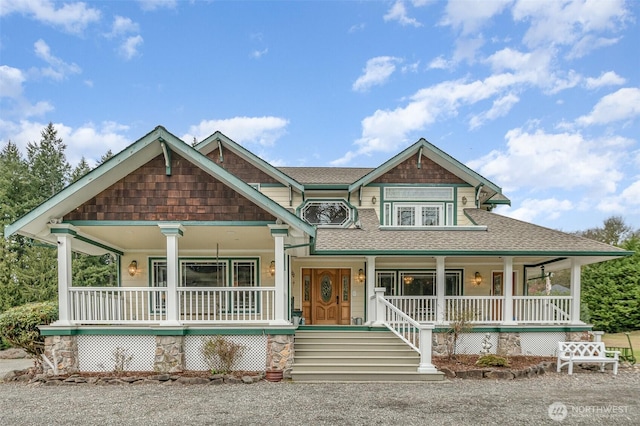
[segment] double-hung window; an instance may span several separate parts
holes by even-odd
[[[395,203],[394,206],[395,213],[393,226],[440,226],[444,225],[443,204],[434,203],[424,204],[415,204]]]

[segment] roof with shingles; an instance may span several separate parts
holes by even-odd
[[[430,230],[423,229],[412,229],[384,228],[380,226],[378,218],[373,209],[362,209],[358,211],[361,228],[336,229],[332,228],[318,228],[315,247],[316,253],[374,253],[385,254],[419,252],[423,254],[456,255],[543,254],[557,256],[579,255],[624,256],[630,253],[619,248],[592,240],[524,222],[478,209],[464,209],[465,214],[477,225],[458,229],[447,228]]]
[[[353,168],[331,167],[278,167],[279,170],[300,183],[305,184],[325,184],[329,185],[336,184],[351,184],[364,176],[374,170],[374,168]]]

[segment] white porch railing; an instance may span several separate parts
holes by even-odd
[[[234,287],[230,288],[190,287],[178,287],[179,301],[179,316],[182,322],[188,323],[235,322],[263,322],[273,320],[275,316],[275,287]]]
[[[513,296],[513,321],[520,324],[569,324],[571,320],[571,310],[572,300],[571,296]],[[503,296],[445,296],[445,310],[443,318],[445,323],[453,322],[463,316],[471,323],[493,324],[502,323],[505,299]],[[384,296],[387,301],[418,322],[437,322],[437,309],[436,296]]]
[[[166,319],[163,305],[166,298],[166,288],[134,287],[70,287],[69,291],[70,299],[70,320],[76,323],[85,324],[98,324],[157,323]]]
[[[69,291],[70,307],[70,321],[79,324],[156,324],[167,320],[166,311],[167,289],[163,287],[71,287]],[[275,287],[238,287],[226,288],[178,287],[178,320],[183,323],[230,323],[267,322],[275,319]]]
[[[433,324],[421,324],[417,322],[397,307],[384,298],[384,288],[377,288],[375,294],[377,322],[384,324],[388,329],[401,339],[414,350],[420,354],[420,363],[418,369],[418,373],[437,373],[437,370],[431,361],[432,347],[432,336]]]
[[[514,296],[514,318],[516,322],[533,323],[569,323],[571,318],[571,306],[572,296]]]
[[[436,322],[436,296],[385,296],[385,299],[403,312],[407,314],[413,319],[418,322]]]

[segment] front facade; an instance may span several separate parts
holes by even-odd
[[[613,247],[490,213],[495,205],[509,203],[500,188],[422,139],[377,168],[274,167],[218,132],[192,148],[164,129],[159,127],[7,228],[5,235],[19,234],[58,246],[59,321],[41,330],[47,337],[47,355],[56,369],[94,371],[113,369],[114,353],[127,352],[131,370],[177,371],[183,369],[206,369],[200,349],[204,338],[222,334],[248,347],[238,369],[290,368],[294,363],[294,337],[300,323],[306,328],[390,329],[422,355],[419,372],[432,373],[431,351],[439,352],[441,332],[463,316],[475,327],[460,351],[479,351],[480,337],[488,334],[495,348],[516,337],[521,353],[541,354],[550,351],[569,334],[590,330],[580,319],[580,266],[630,254]],[[119,262],[119,286],[89,288],[73,280],[71,266],[73,251],[96,255],[112,252]],[[553,273],[566,274],[566,282],[554,286]]]

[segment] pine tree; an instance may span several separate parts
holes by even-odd
[[[32,187],[37,195],[36,199],[39,203],[51,197],[64,188],[68,182],[71,168],[66,159],[65,152],[66,147],[61,138],[58,138],[57,131],[51,122],[41,133],[42,138],[39,143],[30,142],[27,146],[27,154]]]
[[[91,171],[91,169],[89,165],[84,156],[83,156],[80,161],[78,165],[75,167],[71,173],[70,178],[70,183],[76,182],[78,180],[85,175]]]

